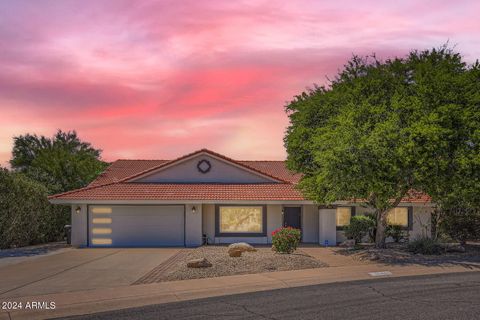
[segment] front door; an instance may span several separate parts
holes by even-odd
[[[290,227],[298,229],[301,229],[301,207],[284,207],[284,226],[286,227]]]

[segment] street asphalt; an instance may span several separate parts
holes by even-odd
[[[460,273],[410,277],[386,278],[292,288],[251,293],[148,306],[67,318],[74,319],[227,319],[358,319],[480,319],[480,272]]]

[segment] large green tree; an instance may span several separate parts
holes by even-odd
[[[38,136],[34,134],[27,134],[14,137],[14,145],[10,164],[13,170],[0,169],[0,236],[0,247],[21,246],[36,243],[62,240],[64,225],[68,223],[70,210],[66,207],[55,206],[48,203],[47,195],[84,187],[106,168],[107,164],[100,159],[101,150],[96,149],[89,143],[80,140],[75,131],[64,132],[59,129],[53,137]]]
[[[472,166],[478,161],[479,149],[479,64],[467,65],[459,54],[445,46],[438,49],[412,52],[404,58],[395,58],[382,61],[373,56],[365,58],[354,56],[331,82],[328,86],[318,86],[295,97],[285,108],[291,121],[284,140],[288,155],[288,167],[304,175],[299,185],[307,197],[323,204],[327,204],[340,200],[360,200],[375,210],[377,221],[376,247],[385,247],[386,214],[413,190],[430,192],[436,201],[449,191],[448,180],[454,172],[457,180],[468,179],[466,190],[453,195],[478,193],[479,186],[465,173],[472,173]]]
[[[90,182],[100,173],[105,169],[106,163],[100,159],[101,150],[95,148],[89,143],[80,140],[75,131],[64,132],[60,130],[52,137],[38,136],[34,134],[27,134],[14,137],[14,145],[10,164],[13,170],[22,173],[46,186],[50,194],[62,192],[86,186]]]
[[[48,190],[44,185],[29,178],[23,174],[12,172],[0,167],[0,248],[5,248],[16,247],[45,242],[62,240],[63,234],[63,227],[68,220],[68,216],[62,207],[54,206],[49,203],[47,199]]]

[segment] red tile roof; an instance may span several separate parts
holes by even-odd
[[[272,176],[283,180],[287,182],[297,184],[300,180],[302,174],[296,174],[287,169],[286,166],[285,161],[237,161],[249,167],[254,168],[262,172],[267,173]]]
[[[54,196],[57,199],[80,200],[241,200],[265,200],[305,200],[300,192],[296,190],[295,185],[281,183],[273,184],[163,184],[151,183],[147,184],[139,183],[114,183],[106,185],[90,188],[86,188],[67,193]]]
[[[69,200],[206,200],[237,200],[266,201],[270,200],[289,201],[299,201],[306,200],[296,186],[302,175],[293,173],[286,168],[285,161],[237,161],[205,149],[203,149],[174,160],[118,160],[114,162],[87,187],[51,196],[50,199]],[[143,174],[148,173],[167,165],[202,152],[205,152],[251,170],[272,178],[278,181],[264,184],[242,184],[188,183],[184,184],[160,183],[136,183],[128,181]],[[409,202],[427,202],[431,199],[424,194],[412,192],[404,201]]]
[[[413,190],[410,190],[407,194],[407,196],[402,199],[402,203],[403,202],[421,203],[430,202],[432,200],[430,196],[422,192],[417,191]]]

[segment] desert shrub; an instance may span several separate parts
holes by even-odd
[[[476,241],[480,240],[480,210],[461,208],[456,208],[454,209],[446,210],[444,213],[443,218],[440,224],[441,231],[442,231],[453,239],[459,241],[464,246],[467,241]]]
[[[64,208],[56,208],[49,203],[47,199],[47,189],[41,184],[34,181],[22,174],[10,172],[8,170],[0,168],[0,248],[19,247],[39,243],[63,239],[63,226],[69,219],[68,215],[64,215]]]
[[[430,255],[437,255],[442,253],[443,249],[439,241],[435,239],[428,237],[419,237],[409,242],[408,246],[408,250],[413,253],[419,254]]]
[[[301,230],[289,227],[281,227],[272,232],[272,249],[277,252],[282,253],[291,253],[295,251],[301,239]]]
[[[362,215],[352,217],[349,225],[345,227],[344,231],[347,238],[354,239],[356,243],[361,242],[363,238],[371,231],[371,229],[375,227],[375,221],[370,218],[370,217]]]
[[[401,225],[388,225],[386,229],[386,236],[389,237],[390,237],[397,243],[406,238],[406,233]]]

